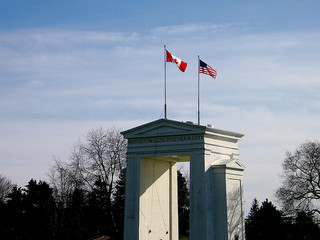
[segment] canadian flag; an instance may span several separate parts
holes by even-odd
[[[168,51],[166,49],[167,57],[167,62],[172,62],[176,63],[179,69],[183,72],[186,70],[187,65],[188,64],[177,57],[173,55]]]

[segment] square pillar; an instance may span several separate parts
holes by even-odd
[[[136,154],[127,154],[127,164],[125,182],[125,208],[124,231],[124,240],[139,240],[139,201],[140,193],[139,195],[140,189],[140,160],[138,159]]]
[[[206,196],[205,161],[204,162],[205,156],[204,157],[205,148],[202,149],[194,150],[191,156],[190,161],[190,212],[189,235],[190,239],[207,239],[206,236]]]
[[[212,192],[213,208],[214,224],[213,226],[214,240],[245,240],[244,212],[243,205],[243,175],[244,167],[239,161],[230,159],[228,160],[221,160],[213,163],[211,172],[212,176]]]

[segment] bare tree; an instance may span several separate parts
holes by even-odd
[[[65,163],[55,158],[55,163],[51,168],[49,173],[50,183],[54,190],[54,196],[62,208],[74,205],[75,196],[80,192],[85,194],[86,207],[100,219],[100,227],[99,231],[104,231],[108,232],[117,231],[118,227],[116,223],[112,206],[113,195],[116,183],[122,170],[126,165],[126,152],[127,142],[120,133],[120,130],[115,128],[106,130],[99,128],[90,130],[83,141],[79,140],[73,147],[69,160]]]
[[[320,143],[317,141],[313,142],[307,142],[302,144],[292,153],[288,152],[283,164],[283,173],[282,177],[283,179],[282,186],[277,190],[275,195],[282,205],[284,211],[288,213],[294,213],[301,211],[316,213],[320,214],[319,208],[320,192]]]
[[[88,132],[84,142],[80,141],[73,147],[70,158],[68,163],[64,163],[59,160],[55,159],[55,165],[51,167],[49,174],[50,182],[54,189],[57,197],[64,201],[65,196],[69,195],[75,189],[83,189],[92,190],[97,182],[103,182],[109,197],[111,199],[114,188],[114,183],[122,170],[126,165],[126,141],[120,133],[120,130],[115,128],[106,130],[98,128]]]
[[[92,189],[97,181],[104,182],[106,185],[106,189],[110,196],[111,196],[116,178],[118,177],[121,171],[126,165],[126,141],[120,133],[120,130],[115,129],[104,130],[101,128],[91,130],[87,135],[85,143],[80,141],[74,146],[71,158],[70,167],[74,170],[73,173],[82,179],[88,188]]]
[[[55,163],[50,169],[48,174],[53,191],[54,198],[55,198],[62,207],[66,207],[69,202],[73,192],[77,189],[83,188],[81,187],[85,184],[83,184],[83,180],[79,178],[81,177],[77,174],[73,170],[68,164],[63,162],[59,159],[54,159]]]
[[[15,184],[12,184],[11,180],[8,179],[0,174],[0,202],[4,202],[7,196],[10,192],[12,189],[14,185]]]

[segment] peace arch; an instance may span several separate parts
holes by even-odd
[[[196,125],[189,123],[164,119],[161,119],[121,132],[128,141],[125,198],[125,219],[124,240],[175,240],[179,240],[178,224],[177,177],[177,162],[190,162],[190,240],[244,240],[243,179],[244,166],[239,162],[238,142],[243,136],[242,134],[218,129],[208,126]]]

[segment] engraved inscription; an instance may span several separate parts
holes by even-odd
[[[203,140],[203,136],[198,136],[194,135],[196,136],[179,136],[165,137],[149,138],[133,139],[129,139],[129,144],[144,144],[161,143],[173,142],[190,141],[196,141]]]

